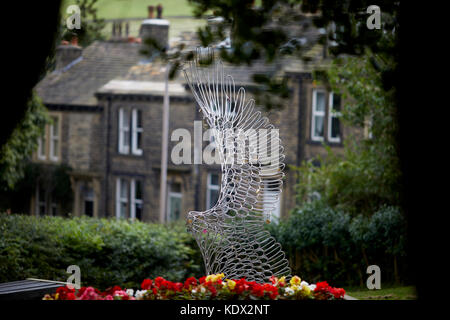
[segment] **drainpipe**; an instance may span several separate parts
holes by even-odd
[[[165,88],[163,109],[162,126],[162,138],[161,161],[161,166],[160,189],[160,203],[159,222],[164,224],[166,213],[166,204],[167,182],[167,173],[168,151],[169,120],[169,93],[168,89],[170,64],[168,63],[166,66],[165,81]]]
[[[107,101],[107,122],[106,145],[106,154],[105,177],[105,196],[104,213],[106,217],[110,217],[109,212],[109,195],[110,161],[110,142],[111,120],[112,97],[108,96]]]

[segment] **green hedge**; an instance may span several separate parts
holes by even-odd
[[[368,265],[378,265],[381,270],[381,279],[383,283],[395,283],[408,282],[405,247],[406,233],[406,222],[397,207],[384,207],[369,217],[359,216],[353,217],[347,213],[335,210],[318,201],[306,205],[301,209],[292,212],[289,219],[281,222],[277,225],[268,225],[269,230],[282,245],[287,254],[293,272],[312,282],[325,280],[338,286],[365,285],[367,277],[366,270]]]
[[[65,272],[69,265],[78,265],[81,270],[81,285],[89,285],[104,289],[112,285],[119,285],[137,288],[144,278],[154,278],[161,275],[169,280],[177,281],[192,276],[198,276],[203,273],[201,259],[195,243],[182,224],[167,225],[149,224],[138,222],[118,221],[110,219],[78,218],[44,217],[40,218],[29,216],[0,214],[0,282],[20,280],[30,277],[66,281],[69,275]]]

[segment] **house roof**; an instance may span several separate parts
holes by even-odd
[[[93,106],[97,105],[96,91],[111,80],[125,75],[130,67],[137,64],[144,57],[139,52],[139,43],[96,41],[83,50],[81,59],[69,66],[61,70],[57,70],[47,75],[37,84],[36,89],[38,95],[42,98],[44,103],[50,104],[81,105],[86,105]]]

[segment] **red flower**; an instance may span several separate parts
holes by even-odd
[[[345,290],[342,288],[330,288],[330,291],[333,295],[335,299],[339,299],[343,298],[345,294]]]
[[[67,292],[66,299],[67,300],[76,300],[76,297],[74,293],[70,292],[68,294]]]
[[[152,284],[152,280],[150,279],[144,279],[142,283],[141,284],[141,288],[142,290],[146,290],[150,289]]]
[[[184,284],[184,288],[189,289],[190,289],[190,286],[195,286],[197,285],[197,281],[195,277],[191,277],[187,279],[186,280]]]
[[[105,290],[105,295],[109,295],[113,296],[116,291],[121,291],[122,289],[121,287],[116,285],[117,286],[115,286],[111,288],[111,287]]]
[[[154,281],[155,281],[155,284],[159,289],[161,285],[165,282],[167,281],[165,279],[161,277],[156,277]]]
[[[64,287],[59,287],[56,289],[56,293],[58,294],[60,300],[71,300],[75,300],[75,290],[74,288],[70,288],[67,286],[62,286]],[[73,296],[73,299],[72,298]]]
[[[318,282],[316,285],[315,292],[319,291],[326,290],[329,288],[329,284],[325,281],[321,282]]]
[[[204,277],[199,278],[199,283],[202,284],[205,282],[206,276],[202,276]]]

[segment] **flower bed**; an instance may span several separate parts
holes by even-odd
[[[284,277],[278,278],[272,276],[269,283],[262,284],[251,281],[247,281],[243,278],[239,280],[224,279],[224,274],[216,274],[197,279],[193,277],[186,279],[185,283],[168,281],[161,277],[144,280],[141,285],[141,290],[128,289],[124,290],[117,285],[102,292],[94,287],[83,287],[78,290],[65,286],[57,289],[55,294],[46,294],[42,300],[242,300],[246,299],[285,300],[303,300],[307,299],[328,300],[343,299],[346,291],[341,288],[332,288],[326,281],[313,284],[309,284],[296,276],[292,277],[288,283]]]

